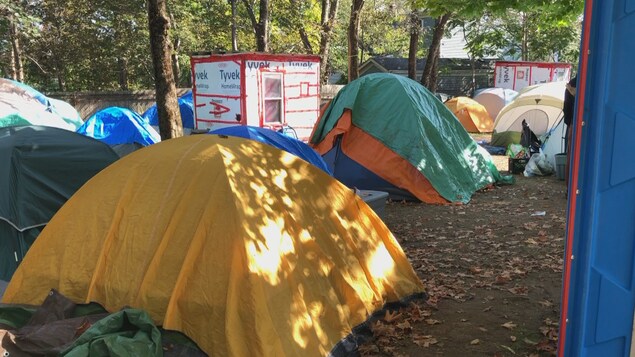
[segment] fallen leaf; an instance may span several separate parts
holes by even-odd
[[[425,321],[428,325],[432,325],[441,324],[441,321],[433,319],[426,319]]]
[[[517,325],[510,321],[508,322],[507,322],[501,325],[501,326],[511,330],[516,327],[517,327]]]
[[[433,335],[420,335],[416,336],[413,336],[413,342],[418,345],[422,347],[428,348],[431,345],[438,343],[437,339],[433,337],[431,336]]]
[[[383,319],[385,321],[389,323],[390,323],[398,319],[403,315],[397,311],[392,312],[387,310]]]
[[[509,347],[504,345],[499,345],[503,348],[509,351],[513,354],[515,355],[516,353],[513,349]]]
[[[487,332],[488,330],[487,329],[483,327],[479,327],[479,331],[480,330],[484,332]]]
[[[408,321],[406,321],[396,324],[396,327],[403,330],[411,330],[412,328],[412,327]]]
[[[470,344],[472,345],[476,345],[480,344],[480,340],[479,339],[475,339],[471,341]]]
[[[524,338],[523,341],[524,342],[527,344],[531,345],[535,345],[538,343],[531,340],[527,339],[529,338]]]
[[[517,338],[517,337],[512,335],[511,337],[510,335],[510,338],[512,342],[516,342]]]

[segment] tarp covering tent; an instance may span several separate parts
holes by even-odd
[[[53,98],[48,98],[53,113],[58,115],[65,121],[75,127],[75,130],[82,126],[84,122],[83,121],[79,112],[69,103],[62,100],[57,99]]]
[[[512,102],[515,97],[518,96],[518,92],[507,88],[487,88],[476,91],[473,97],[474,100],[484,106],[494,121],[502,108]]]
[[[67,118],[59,114],[59,112],[55,109],[63,106],[57,101],[53,101],[34,89],[22,83],[6,79],[0,78],[0,127],[28,125],[40,125],[59,128],[74,131],[81,125],[81,118],[79,123],[74,119]],[[69,111],[66,106],[63,112],[67,113]]]
[[[104,168],[119,158],[106,144],[73,132],[57,128],[32,126],[13,127],[0,128],[0,175],[0,279],[8,281],[18,265],[35,239],[59,208],[89,179]]]
[[[209,134],[218,134],[245,138],[258,141],[288,152],[293,154],[321,169],[330,175],[332,175],[327,165],[319,154],[309,146],[303,142],[279,132],[274,131],[270,129],[244,125],[238,125],[234,126],[221,128],[209,132]]]
[[[566,82],[551,82],[524,88],[512,102],[501,110],[496,119],[490,145],[506,147],[510,144],[516,144],[520,143],[520,137],[522,129],[522,121],[526,120],[529,127],[537,136],[541,136],[548,132],[558,121],[563,116],[562,112]]]
[[[117,107],[108,107],[97,112],[90,117],[77,131],[78,133],[95,138],[112,146],[122,144],[132,144],[136,143],[141,145],[146,146],[159,142],[161,140],[159,134],[136,113],[127,108]]]
[[[182,124],[184,131],[184,133],[189,134],[191,130],[195,128],[194,117],[194,108],[193,103],[192,92],[190,91],[178,98],[178,104],[179,106]],[[147,122],[157,130],[159,125],[158,120],[158,113],[156,103],[143,113],[142,116]]]
[[[565,152],[565,147],[566,125],[564,124],[564,120],[559,120],[557,124],[541,137],[542,145],[541,150],[547,157],[550,162],[555,169],[556,167],[555,155]]]
[[[493,128],[493,121],[489,114],[484,106],[468,97],[454,97],[444,103],[459,120],[468,133],[477,133],[492,132]]]
[[[388,192],[394,197],[409,195],[427,203],[468,202],[475,191],[495,182],[501,178],[492,161],[491,156],[474,141],[450,111],[425,88],[417,82],[402,76],[381,73],[363,76],[343,87],[322,114],[315,127],[310,143],[332,168],[335,177],[350,187]]]
[[[40,304],[46,292],[54,288],[75,302],[97,302],[112,312],[126,306],[146,310],[157,325],[184,333],[210,356],[324,356],[334,349],[344,348],[339,342],[385,304],[423,293],[423,287],[398,243],[381,220],[355,193],[322,171],[289,153],[252,140],[214,135],[194,135],[169,140],[126,156],[96,176],[73,196],[55,216],[30,250],[6,290],[2,303]]]

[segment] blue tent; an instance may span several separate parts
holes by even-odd
[[[147,146],[161,141],[159,134],[136,113],[127,108],[115,107],[109,107],[99,111],[91,116],[77,131],[78,133],[95,138],[110,145],[131,144],[136,143],[145,146]]]
[[[344,153],[341,147],[341,142],[342,138],[338,136],[332,148],[322,156],[323,159],[330,171],[335,173],[337,179],[345,185],[352,188],[375,191],[387,192],[392,200],[399,201],[405,200],[410,201],[419,201],[416,197],[406,190],[398,187],[382,178]]]
[[[245,138],[261,142],[293,154],[321,169],[330,175],[332,174],[322,157],[304,142],[278,132],[269,129],[250,126],[237,125],[218,129],[209,132],[208,134],[217,134]]]
[[[194,129],[194,109],[192,96],[192,92],[190,91],[179,98],[178,101],[181,117],[183,128]],[[142,116],[150,125],[154,126],[158,126],[158,115],[157,108],[156,104],[145,111]]]

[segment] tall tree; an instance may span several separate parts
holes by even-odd
[[[432,40],[428,52],[426,61],[420,83],[433,92],[435,92],[437,88],[438,68],[438,63],[440,56],[440,48],[441,40],[445,31],[446,25],[452,14],[447,13],[442,15],[437,19],[433,34]]]
[[[156,99],[160,133],[162,140],[183,136],[182,123],[179,110],[171,60],[172,46],[169,37],[170,24],[166,6],[166,0],[148,0],[148,20],[150,32],[150,44],[152,55],[155,81]]]
[[[251,21],[256,41],[256,49],[260,52],[269,52],[269,0],[259,0],[258,20],[255,15],[254,6],[250,2],[250,0],[242,0],[246,8]]]
[[[419,40],[421,31],[421,20],[419,15],[416,9],[411,12],[410,17],[410,38],[408,60],[408,77],[414,80],[417,80],[416,69],[417,56]]]
[[[351,82],[359,77],[359,33],[361,17],[361,12],[364,4],[364,0],[352,0],[351,10],[348,29],[348,81]]]
[[[327,83],[330,71],[329,66],[329,52],[334,28],[336,23],[339,1],[337,0],[321,0],[320,36],[320,45],[319,49],[321,76],[321,83],[323,84]]]

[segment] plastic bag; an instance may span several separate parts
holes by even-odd
[[[545,176],[550,175],[554,173],[554,167],[548,159],[546,154],[542,153],[537,153],[532,155],[525,167],[524,173],[523,173],[525,177],[538,176]]]
[[[517,144],[510,144],[507,149],[506,154],[508,157],[513,158],[525,158],[529,157],[527,149],[521,145]]]

